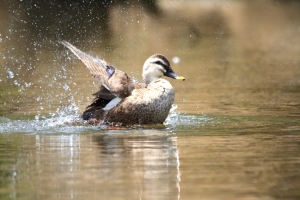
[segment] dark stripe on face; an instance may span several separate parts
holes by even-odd
[[[154,61],[156,62],[153,62],[153,63],[163,66],[166,70],[170,67],[166,65],[160,61]]]
[[[162,55],[158,54],[156,54],[156,57],[162,60],[163,60],[164,64],[165,62],[167,66],[170,66],[170,64],[168,60]]]

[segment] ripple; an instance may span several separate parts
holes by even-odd
[[[0,133],[11,133],[15,132],[28,133],[32,133],[36,134],[41,133],[79,133],[87,131],[98,131],[102,129],[107,130],[112,130],[97,126],[92,126],[83,121],[78,113],[78,107],[73,102],[71,105],[58,109],[55,114],[51,113],[47,115],[41,115],[39,112],[33,119],[23,120],[15,120],[4,117],[0,118]],[[206,116],[201,116],[182,114],[174,112],[178,105],[174,104],[171,109],[170,113],[165,122],[164,125],[158,126],[148,126],[128,127],[127,126],[128,130],[137,129],[162,129],[173,130],[180,129],[184,127],[194,127],[200,125],[206,124],[213,119]],[[127,128],[123,127],[116,132],[123,131]]]

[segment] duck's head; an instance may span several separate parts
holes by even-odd
[[[146,84],[148,84],[155,80],[164,76],[170,77],[179,80],[183,80],[184,82],[185,78],[183,77],[178,75],[171,69],[169,61],[164,56],[159,54],[155,54],[155,55],[150,56],[145,62],[143,66],[143,73],[142,75],[144,80]]]

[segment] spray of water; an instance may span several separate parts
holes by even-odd
[[[178,113],[180,112],[175,112],[178,106],[175,104],[173,104],[170,110],[170,112],[164,124],[166,126],[169,128],[175,129],[180,127],[183,126],[192,126],[204,124],[213,119],[211,117],[205,116],[187,115],[186,113],[182,114]]]
[[[85,123],[81,118],[78,112],[79,108],[72,97],[70,105],[62,107],[57,109],[55,113],[49,113],[48,115],[44,115],[39,113],[33,119],[27,120],[12,120],[4,117],[0,118],[0,133],[9,133],[18,132],[35,134],[46,133],[80,133],[84,131],[98,131],[102,128],[98,126],[91,126]],[[175,112],[178,106],[173,104],[169,114],[164,124],[167,129],[175,130],[181,127],[186,126],[192,126],[204,124],[213,119],[206,116],[197,116],[182,114]]]
[[[57,108],[56,113],[49,113],[49,115],[43,115],[39,113],[34,117],[34,120],[12,120],[4,117],[0,118],[0,132],[3,133],[7,132],[10,133],[14,132],[37,133],[72,133],[81,132],[86,130],[97,129],[96,127],[92,127],[85,124],[81,119],[78,113],[79,107],[75,103],[74,99],[72,97],[72,103],[66,107]]]

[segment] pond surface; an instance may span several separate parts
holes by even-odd
[[[183,1],[175,7],[165,1],[160,6],[162,15],[152,16],[138,6],[113,6],[110,11],[111,38],[66,38],[62,35],[58,38],[36,39],[35,43],[26,42],[20,32],[25,25],[16,24],[16,18],[10,18],[17,26],[6,23],[0,25],[9,31],[1,32],[1,47],[0,93],[0,199],[268,199],[300,199],[300,45],[300,24],[299,3],[293,1],[286,3],[270,1],[220,4],[221,1]],[[92,55],[104,58],[136,80],[141,82],[141,68],[146,58],[155,53],[161,53],[168,57],[175,72],[185,77],[185,82],[168,79],[175,88],[176,98],[172,109],[164,125],[122,128],[111,130],[90,126],[80,120],[80,114],[92,99],[91,94],[97,91],[99,86],[82,63],[58,43],[58,39],[65,39]],[[16,12],[9,10],[0,12],[2,17],[7,12],[12,17]],[[20,18],[26,20],[21,11]]]

